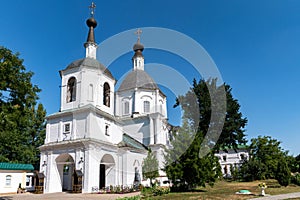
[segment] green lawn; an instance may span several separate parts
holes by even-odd
[[[198,199],[213,200],[220,200],[229,199],[227,200],[247,199],[257,197],[260,193],[260,189],[258,186],[259,183],[264,181],[244,182],[232,182],[220,181],[215,183],[214,187],[199,188],[196,192],[175,193],[171,193],[167,195],[159,196],[155,197],[151,197],[151,199],[170,200]],[[278,183],[274,180],[266,180],[265,183],[270,186],[265,190],[266,194],[270,194],[272,195],[288,193],[295,192],[300,192],[300,186],[291,185],[287,187],[279,187]],[[235,194],[238,190],[246,189],[253,193],[253,195],[243,195]],[[275,188],[269,188],[273,186]]]

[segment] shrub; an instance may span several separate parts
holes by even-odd
[[[117,198],[117,200],[140,200],[141,198],[138,194],[137,196],[127,197],[121,198]]]
[[[168,194],[170,192],[170,188],[169,187],[165,187],[157,186],[159,187],[153,186],[155,187],[146,187],[142,188],[141,193],[144,197],[159,196],[166,194]]]
[[[300,174],[298,173],[294,175],[291,177],[291,183],[295,184],[296,185],[300,186]]]

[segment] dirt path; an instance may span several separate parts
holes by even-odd
[[[120,194],[79,194],[61,193],[41,194],[33,194],[29,193],[23,194],[0,195],[0,200],[72,200],[100,200],[114,200],[118,198],[123,197],[135,196],[141,194],[138,192],[134,192],[136,193]]]

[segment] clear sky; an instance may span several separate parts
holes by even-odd
[[[95,17],[98,22],[98,26],[95,30],[97,44],[114,35],[124,31],[141,27],[158,27],[172,29],[187,35],[203,46],[217,66],[225,82],[231,86],[234,97],[239,101],[243,115],[248,118],[248,124],[246,128],[247,139],[261,135],[269,135],[281,141],[284,149],[295,155],[300,153],[300,137],[299,133],[300,117],[300,24],[300,0],[254,0],[250,1],[234,0],[196,0],[192,1],[166,0],[134,0],[118,1],[114,0],[104,1],[95,0],[96,8]],[[0,11],[0,45],[5,46],[15,52],[20,52],[22,58],[27,69],[34,72],[33,82],[41,88],[40,99],[49,114],[58,112],[60,104],[60,79],[58,71],[65,68],[69,63],[85,56],[85,51],[83,44],[86,39],[88,30],[85,22],[89,15],[88,5],[92,4],[90,0],[49,0],[45,1],[35,0],[22,0],[6,1],[2,0]],[[194,77],[192,72],[188,73],[185,67],[185,61],[172,54],[147,49],[143,52],[147,62],[156,63],[171,66],[175,66],[185,74],[190,82]],[[131,69],[131,59],[132,53],[127,53],[112,64],[111,70],[116,79],[120,79],[122,74]],[[174,97],[170,97],[169,104],[174,104]],[[170,114],[170,121],[177,124]]]

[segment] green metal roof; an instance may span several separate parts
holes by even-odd
[[[123,139],[122,142],[120,142],[118,146],[121,147],[130,147],[142,150],[147,150],[147,147],[138,141],[128,135],[124,133],[123,135]]]
[[[238,150],[241,149],[248,149],[249,147],[249,146],[242,144],[238,144],[236,149]],[[224,146],[226,147],[219,149],[222,150],[234,150],[234,147],[232,146]]]
[[[11,163],[0,163],[0,170],[34,170],[34,168],[32,164],[27,164]]]

